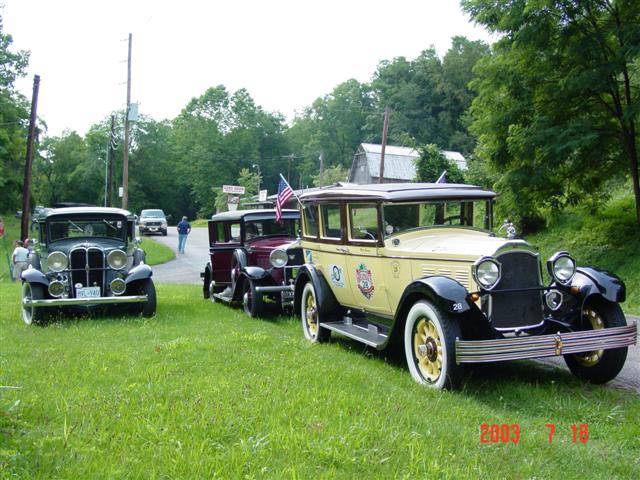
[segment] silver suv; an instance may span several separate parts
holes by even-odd
[[[153,233],[160,233],[165,237],[167,234],[167,219],[162,209],[146,209],[142,210],[138,221],[139,225],[139,231],[140,235],[145,235]]]

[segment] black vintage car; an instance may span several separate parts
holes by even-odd
[[[32,227],[35,231],[34,248],[29,257],[29,266],[22,274],[22,316],[26,324],[44,323],[53,310],[67,307],[77,310],[91,311],[102,305],[115,305],[114,313],[123,312],[152,316],[156,310],[156,297],[151,268],[144,263],[145,254],[134,237],[135,224],[133,215],[129,211],[113,208],[89,207],[45,209],[34,218]]]
[[[210,248],[209,260],[202,275],[204,297],[216,302],[242,303],[246,313],[253,317],[261,315],[269,302],[285,310],[293,305],[293,283],[299,267],[303,262],[298,236],[299,230],[299,212],[295,210],[283,210],[281,222],[276,221],[275,209],[239,210],[221,213],[212,217],[208,224]]]

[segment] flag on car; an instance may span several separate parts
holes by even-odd
[[[281,179],[279,183],[277,196],[276,203],[276,221],[280,222],[282,218],[282,210],[294,193],[291,187],[281,175]]]

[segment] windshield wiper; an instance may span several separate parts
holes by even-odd
[[[79,230],[80,232],[85,233],[83,228],[82,228],[73,222],[74,221],[68,220],[70,224]]]
[[[107,220],[103,219],[103,222],[110,227],[115,230],[118,231],[118,228],[113,226],[113,225],[108,222]]]

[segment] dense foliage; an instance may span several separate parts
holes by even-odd
[[[133,210],[158,206],[174,217],[207,216],[226,205],[227,197],[221,193],[222,184],[243,184],[256,194],[259,185],[274,194],[281,172],[294,188],[326,184],[346,178],[355,151],[360,142],[380,142],[384,110],[390,109],[389,143],[414,147],[422,151],[418,179],[433,180],[446,168],[449,181],[462,179],[495,189],[501,193],[500,215],[510,216],[528,231],[542,227],[549,212],[558,211],[568,205],[585,205],[593,210],[606,199],[609,181],[632,178],[640,222],[640,190],[637,184],[637,123],[640,110],[640,3],[631,0],[527,1],[463,0],[462,6],[476,21],[498,35],[493,46],[455,36],[449,50],[441,57],[430,47],[413,59],[399,57],[380,62],[369,83],[350,78],[313,102],[287,124],[281,113],[264,111],[243,88],[232,93],[221,85],[210,88],[189,102],[175,119],[159,121],[144,117],[133,124],[130,161],[130,205]],[[74,132],[40,139],[34,166],[34,205],[73,201],[100,204],[104,203],[105,163],[110,125],[108,116],[82,136]],[[28,54],[10,51],[11,37],[0,31],[1,94],[0,125],[0,211],[18,208],[26,133],[27,101],[13,91],[13,80],[24,73]],[[469,169],[463,176],[436,154],[442,149],[460,151],[468,159]],[[114,188],[121,184],[122,141],[118,141],[114,153]],[[122,139],[122,112],[116,112],[115,139]]]

